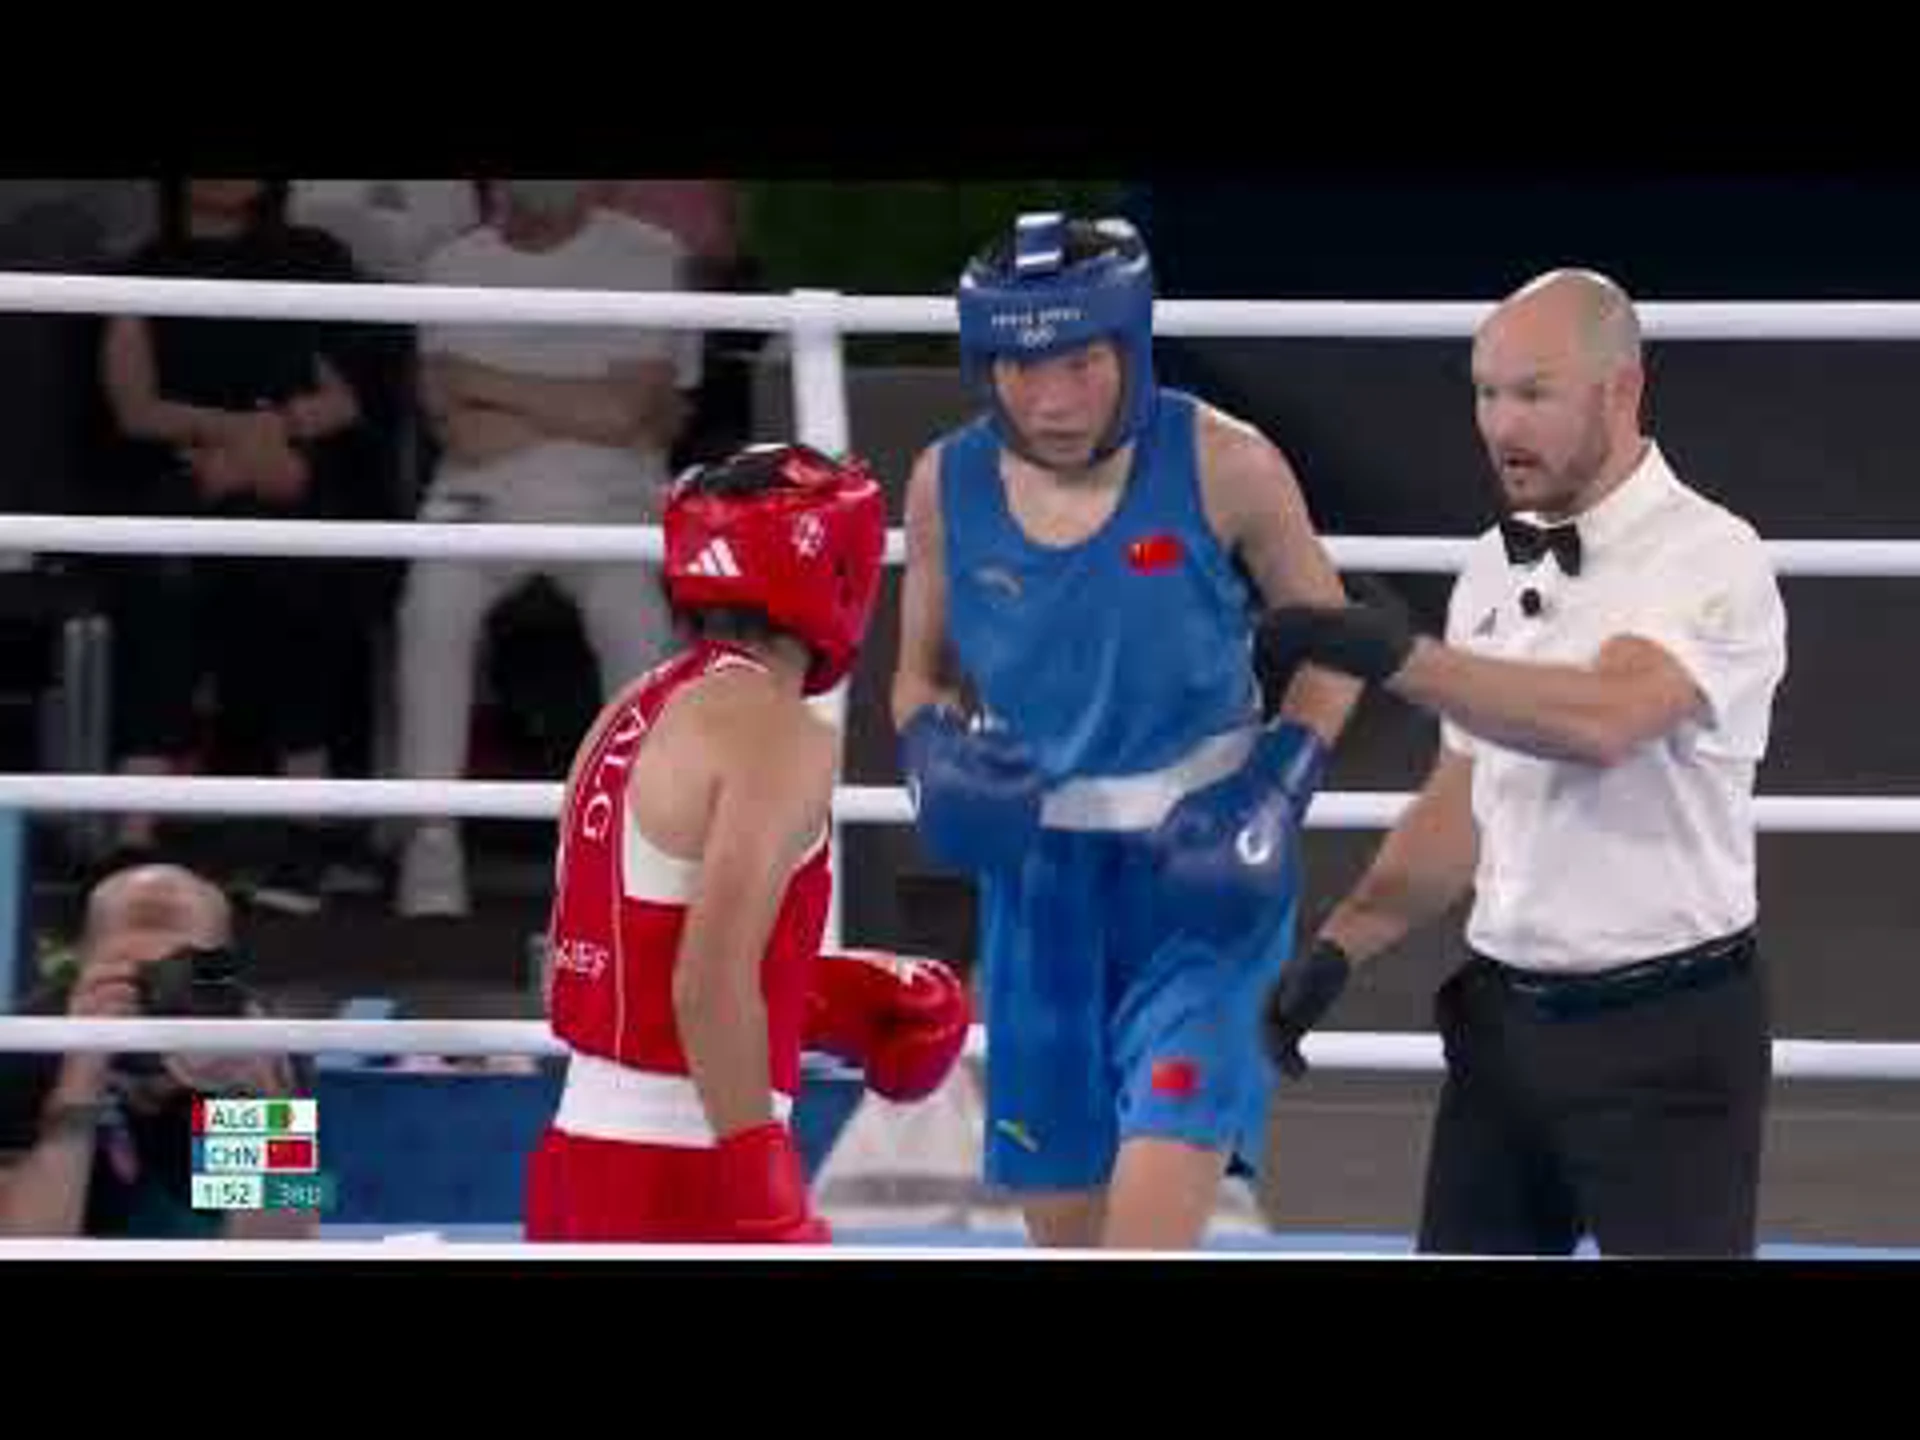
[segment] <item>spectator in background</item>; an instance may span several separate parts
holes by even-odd
[[[351,336],[344,328],[315,322],[121,316],[107,321],[100,367],[116,445],[112,505],[129,513],[269,518],[337,517],[365,513],[379,503],[361,492],[385,473],[369,461]],[[160,774],[190,765],[197,750],[195,697],[204,675],[215,679],[222,714],[292,776],[329,774],[329,739],[338,727],[358,623],[330,561],[173,556],[132,560],[119,567],[114,589],[116,758],[126,773]],[[255,179],[161,182],[160,234],[127,262],[133,274],[241,280],[351,281],[358,277],[346,252],[328,235],[284,223],[285,186]],[[254,888],[255,901],[305,914],[318,908],[317,880],[329,838],[322,826],[302,824]],[[152,817],[128,816],[121,822],[121,845],[149,849],[156,839]]]
[[[742,208],[738,187],[729,180],[603,180],[590,182],[589,195],[601,204],[669,232],[687,249],[688,288],[707,291],[751,291],[763,288],[758,263],[741,245]],[[672,460],[675,471],[695,463],[710,463],[730,454],[754,438],[752,391],[755,359],[769,338],[764,332],[707,331],[702,338],[702,381]]]
[[[685,418],[683,393],[699,384],[698,336],[626,327],[464,325],[427,328],[421,336],[423,405],[443,453],[420,513],[425,521],[657,524],[669,471],[668,456]],[[496,604],[534,574],[548,574],[577,603],[608,694],[652,665],[668,648],[672,630],[654,566],[629,563],[555,567],[527,562],[480,565],[437,561],[414,566],[401,604],[397,666],[401,770],[411,778],[454,778],[464,774],[479,644],[485,619]],[[595,206],[579,180],[496,181],[491,221],[436,252],[422,274],[428,284],[670,291],[684,287],[685,251],[667,232]],[[416,828],[402,859],[395,904],[403,915],[461,915],[469,909],[463,850],[456,825],[443,819]]]
[[[326,232],[347,248],[360,275],[374,283],[417,284],[433,251],[481,224],[480,192],[472,180],[295,180],[287,202],[290,219]],[[401,324],[351,326],[362,358],[357,374],[365,418],[375,449],[391,478],[376,492],[384,504],[365,518],[408,519],[415,513],[435,456],[418,411],[418,359],[415,328]],[[393,766],[388,729],[380,732],[389,745],[375,745],[373,716],[390,719],[388,696],[372,694],[375,673],[384,678],[391,672],[392,624],[407,566],[398,559],[340,567],[361,589],[360,611],[371,622],[357,629],[368,649],[367,663],[353,672],[367,677],[369,693],[353,697],[354,714],[365,722],[342,732],[335,757],[355,773],[384,773]]]
[[[473,182],[466,180],[302,180],[293,182],[288,209],[290,220],[331,234],[349,249],[357,267],[369,280],[392,283],[417,283],[428,258],[439,248],[481,223],[479,199]]]
[[[0,1236],[307,1239],[319,1230],[314,1212],[199,1212],[191,1207],[192,1101],[195,1094],[284,1099],[308,1091],[299,1070],[287,1056],[118,1056],[92,1050],[61,1055],[18,1052],[0,1055]],[[27,1014],[105,1017],[198,1014],[263,1014],[265,1009],[232,978],[232,914],[223,893],[200,876],[172,865],[149,865],[116,872],[99,883],[88,898],[78,964],[25,1002]]]
[[[587,195],[594,203],[669,232],[687,253],[689,288],[720,289],[734,285],[739,258],[737,196],[732,182],[712,180],[601,180],[588,182]]]

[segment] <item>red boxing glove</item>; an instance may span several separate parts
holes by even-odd
[[[808,1001],[805,1044],[863,1066],[868,1089],[892,1102],[925,1099],[944,1082],[964,1048],[972,1016],[965,983],[947,966],[932,959],[903,957],[877,951],[820,954]]]
[[[811,1212],[807,1187],[799,1156],[786,1125],[774,1121],[721,1138],[716,1150],[718,1222],[728,1241],[757,1244],[825,1244],[832,1238],[828,1224]]]

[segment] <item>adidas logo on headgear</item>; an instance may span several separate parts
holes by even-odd
[[[690,573],[725,578],[739,577],[742,573],[725,539],[716,538],[708,543],[690,565]]]

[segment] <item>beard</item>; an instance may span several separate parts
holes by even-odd
[[[1559,464],[1549,464],[1535,452],[1524,452],[1527,463],[1517,470],[1507,465],[1497,451],[1493,457],[1500,484],[1500,496],[1504,512],[1537,511],[1556,518],[1569,514],[1611,460],[1610,440],[1600,404],[1596,401],[1573,449]]]

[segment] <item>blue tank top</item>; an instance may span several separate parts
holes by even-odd
[[[1139,439],[1121,497],[1108,521],[1080,544],[1055,547],[1031,542],[1011,513],[1000,473],[1001,444],[985,416],[942,439],[940,482],[951,641],[985,708],[1031,748],[1050,780],[1138,773],[1170,764],[1212,735],[1256,722],[1260,703],[1250,661],[1252,592],[1205,518],[1199,486],[1193,397],[1162,389],[1153,423]]]

